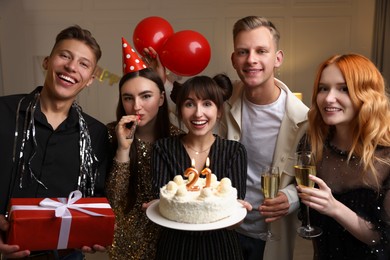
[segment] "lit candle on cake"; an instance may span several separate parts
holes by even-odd
[[[187,190],[197,190],[200,188],[196,186],[194,186],[196,183],[199,177],[199,172],[196,170],[195,165],[195,160],[193,159],[191,159],[191,167],[187,168],[185,172],[184,171],[184,176],[188,178],[189,178],[189,182],[186,185]],[[192,178],[190,181],[190,177],[192,174]]]
[[[203,187],[210,187],[211,183],[211,175],[212,173],[210,169],[209,168],[210,162],[209,157],[207,157],[206,162],[206,168],[204,168],[201,172],[201,174],[206,176],[206,185]]]
[[[191,167],[194,168],[195,168],[195,161],[193,157],[191,160]]]

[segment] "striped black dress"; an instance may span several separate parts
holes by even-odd
[[[157,247],[156,259],[200,259],[204,260],[209,259],[242,259],[242,252],[235,230],[221,229],[210,231],[184,231],[164,228],[161,234]],[[211,148],[209,153],[210,163],[209,167],[219,180],[224,177],[230,178],[233,186],[237,188],[239,198],[245,198],[247,170],[247,158],[246,151],[243,145],[236,141],[226,140],[216,136],[216,139]],[[158,197],[159,189],[171,180],[177,175],[182,175],[187,168],[191,166],[191,160],[180,140],[182,136],[159,139],[155,144],[152,155],[152,168],[153,182],[156,192],[156,197]]]

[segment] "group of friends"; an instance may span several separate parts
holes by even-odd
[[[4,124],[0,131],[1,162],[0,185],[0,252],[4,258],[59,259],[83,259],[84,253],[107,252],[112,259],[292,259],[297,226],[306,221],[300,209],[309,206],[311,223],[322,228],[324,234],[313,239],[314,259],[390,259],[390,103],[382,75],[368,58],[358,54],[334,55],[320,64],[314,83],[310,109],[299,100],[282,81],[275,78],[275,70],[283,64],[284,53],[279,48],[280,35],[273,23],[264,17],[249,16],[238,20],[233,27],[234,50],[231,56],[231,62],[240,80],[233,82],[224,74],[210,76],[194,76],[182,83],[174,82],[169,98],[165,89],[169,83],[156,51],[152,47],[145,49],[144,55],[148,57],[145,68],[133,71],[124,65],[124,74],[119,83],[119,97],[115,121],[106,125],[84,113],[75,101],[79,93],[93,82],[95,69],[101,56],[100,47],[89,31],[76,26],[69,27],[58,33],[52,52],[43,60],[43,67],[47,72],[44,84],[29,94],[0,97],[0,120]],[[107,248],[97,245],[74,249],[33,252],[6,243],[5,237],[9,224],[7,217],[7,205],[11,197],[66,197],[77,188],[86,196],[106,196],[115,212],[116,224],[113,244]],[[248,212],[244,220],[232,227],[208,231],[182,231],[159,226],[148,219],[144,211],[158,198],[159,188],[178,175],[182,175],[194,159],[198,171],[204,169],[207,157],[210,161],[209,167],[218,178],[229,177],[238,192],[238,197]],[[317,176],[309,176],[316,185],[314,189],[296,186],[294,174],[294,153],[300,149],[311,149],[316,156]],[[264,199],[260,183],[260,167],[271,165],[280,168],[280,185],[278,195],[272,199]],[[175,104],[178,126],[171,123],[169,115],[168,98]],[[268,242],[261,238],[268,225],[279,240]]]

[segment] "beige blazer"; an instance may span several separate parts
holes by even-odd
[[[288,215],[277,221],[271,223],[271,231],[281,239],[271,243],[266,243],[264,255],[264,260],[284,260],[293,259],[293,253],[296,234],[296,229],[299,225],[297,217],[297,210],[299,207],[299,201],[294,182],[295,180],[293,166],[294,163],[293,156],[299,141],[307,129],[307,117],[308,107],[303,104],[288,88],[285,84],[275,78],[275,84],[287,93],[286,106],[286,111],[282,121],[274,153],[274,159],[273,164],[279,167],[281,174],[281,180],[280,189],[287,195],[290,205],[290,209]],[[233,93],[231,98],[225,102],[224,115],[218,130],[220,136],[233,140],[239,141],[241,136],[241,119],[243,88],[243,83],[239,81],[234,83]]]

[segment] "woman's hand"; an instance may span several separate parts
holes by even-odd
[[[237,201],[241,204],[242,204],[243,207],[246,208],[247,211],[252,211],[252,205],[248,202],[247,201],[238,199]],[[243,221],[242,219],[241,221],[231,226],[230,226],[226,228],[230,230],[238,228],[242,223]]]
[[[125,162],[129,161],[129,153],[131,145],[134,139],[134,135],[139,121],[139,116],[137,115],[127,115],[122,117],[116,126],[115,129],[118,142],[118,147],[116,153],[115,159],[120,162]],[[132,125],[129,127],[127,126]]]
[[[368,245],[373,245],[380,241],[380,235],[372,223],[362,218],[352,210],[342,203],[335,199],[329,186],[321,179],[313,175],[309,175],[310,180],[314,181],[318,186],[318,188],[310,188],[301,186],[297,186],[298,194],[304,204],[317,211],[334,219],[350,233],[356,238]]]
[[[145,203],[142,204],[142,210],[145,211],[146,211],[148,207],[156,201],[158,200],[156,199],[149,202]]]
[[[310,180],[314,181],[318,186],[318,188],[312,188],[301,186],[297,186],[298,195],[303,203],[307,206],[312,208],[324,215],[327,215],[333,218],[341,203],[333,197],[331,189],[327,185],[323,180],[313,175],[309,175]]]
[[[144,54],[143,58],[144,60],[150,68],[157,72],[157,73],[160,77],[162,80],[164,84],[166,80],[166,72],[165,68],[162,64],[158,56],[158,54],[154,49],[153,47],[149,47],[143,49]]]
[[[251,204],[248,202],[247,201],[238,199],[237,201],[241,204],[244,205],[242,206],[248,210],[246,211],[252,211],[252,207],[253,208]]]

